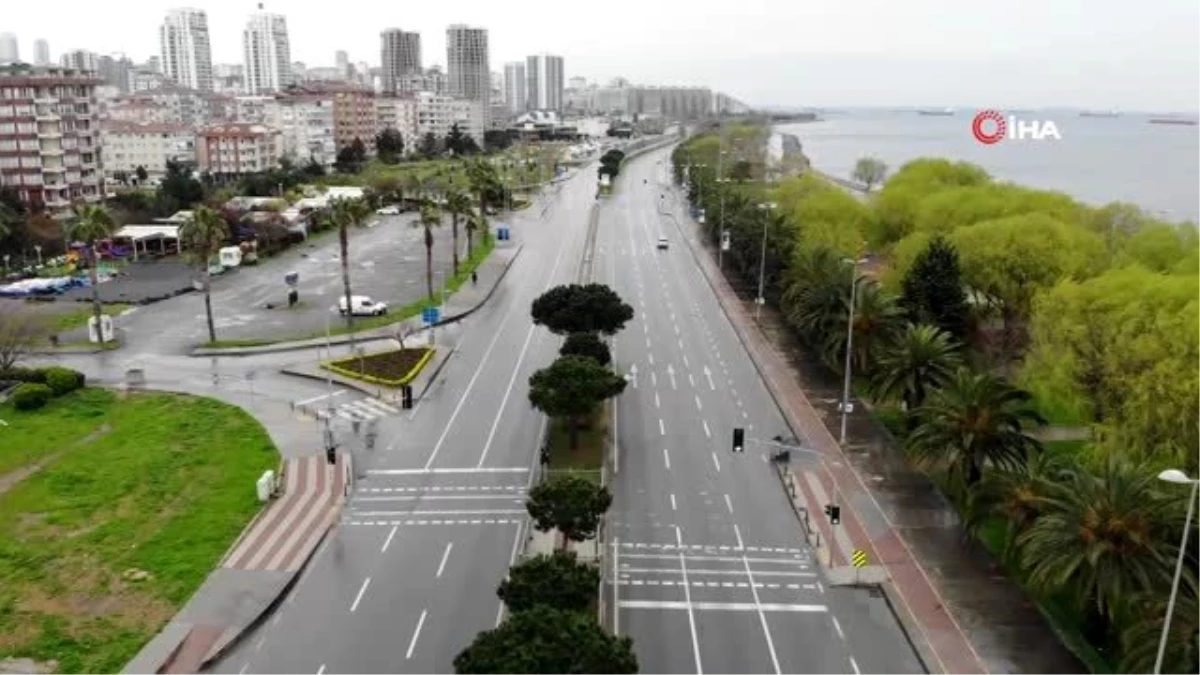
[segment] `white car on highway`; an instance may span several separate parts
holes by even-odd
[[[665,250],[669,248],[669,245],[667,237],[663,236],[659,238],[657,244],[657,249],[661,250]]]
[[[351,296],[351,314],[355,316],[381,316],[387,313],[387,307],[386,303],[373,301],[369,296],[356,296]],[[347,312],[346,297],[339,298],[338,308],[339,314],[344,316]]]

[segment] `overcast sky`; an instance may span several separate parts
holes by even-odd
[[[1195,0],[1014,0],[999,2],[956,0],[645,0],[544,1],[446,0],[435,2],[340,0],[333,2],[266,2],[266,9],[287,15],[293,58],[312,66],[333,64],[335,50],[347,49],[353,61],[379,62],[379,29],[392,26],[421,32],[425,64],[445,63],[445,26],[461,22],[489,29],[493,70],[500,70],[503,62],[541,51],[565,57],[566,75],[604,81],[621,74],[636,83],[706,85],[751,103],[802,106],[942,106],[1035,108],[1057,106],[1130,110],[1193,111],[1200,107],[1200,4]],[[108,3],[91,0],[57,0],[51,4],[3,0],[0,29],[18,34],[22,59],[31,60],[33,39],[49,39],[53,58],[71,48],[124,53],[139,61],[158,51],[157,29],[165,10],[180,3],[156,0]],[[241,29],[256,3],[233,0],[196,0],[190,5],[208,11],[215,62],[241,62]]]

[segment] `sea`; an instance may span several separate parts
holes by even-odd
[[[1157,217],[1174,221],[1200,222],[1200,126],[1149,124],[1150,115],[1129,113],[1103,117],[1081,116],[1080,111],[1042,111],[1002,112],[1028,124],[1053,122],[1060,139],[1043,134],[1043,138],[1005,139],[990,146],[977,141],[971,131],[975,110],[955,110],[949,115],[923,115],[914,110],[850,110],[818,111],[819,121],[778,125],[772,143],[777,153],[779,132],[796,135],[813,166],[824,173],[849,179],[857,159],[870,155],[883,161],[894,171],[907,161],[922,157],[941,157],[978,164],[996,178],[1034,187],[1062,191],[1085,203],[1099,205],[1118,200],[1136,204]]]

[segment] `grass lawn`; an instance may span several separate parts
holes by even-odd
[[[91,303],[75,303],[79,306],[67,312],[52,314],[48,328],[55,333],[62,333],[86,326],[89,318],[93,316],[93,308]],[[123,304],[107,304],[102,306],[102,313],[109,316],[115,316],[129,309],[133,305]]]
[[[0,655],[58,661],[57,672],[117,672],[187,601],[258,508],[253,484],[263,470],[277,466],[279,456],[264,429],[243,411],[212,400],[167,394],[138,394],[125,398],[108,390],[84,389],[53,401],[40,411],[18,412],[9,405],[0,406],[0,418],[8,422],[0,449]],[[21,467],[40,459],[43,468],[17,481]],[[125,580],[123,573],[134,568],[150,574],[144,581]]]
[[[570,449],[568,424],[566,419],[552,418],[549,423],[548,441],[550,452],[549,470],[559,472],[577,472],[599,483],[601,469],[604,461],[608,436],[607,406],[605,404],[587,420],[586,427],[578,431],[578,448]]]

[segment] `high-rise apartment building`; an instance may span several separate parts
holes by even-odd
[[[488,35],[486,29],[470,27],[462,24],[448,26],[447,33],[448,80],[449,93],[453,96],[486,104],[490,98],[490,77]]]
[[[19,61],[19,48],[17,36],[10,32],[0,33],[0,64]]]
[[[98,71],[98,55],[89,51],[80,49],[76,49],[65,52],[60,58],[61,65],[65,68],[82,71],[88,71],[94,74]]]
[[[24,203],[31,206],[43,206],[54,215],[65,213],[77,198],[92,202],[101,200],[104,192],[95,91],[99,82],[92,74],[68,68],[30,66],[26,64],[0,65],[0,186],[13,188]]]
[[[385,93],[390,94],[410,90],[409,86],[414,79],[410,76],[422,74],[420,34],[416,32],[408,32],[393,27],[381,32],[381,62],[382,88]]]
[[[202,91],[213,91],[213,73],[210,38],[206,13],[202,10],[187,8],[169,10],[160,29],[161,67],[164,74],[182,86]]]
[[[562,57],[544,54],[526,57],[526,71],[527,109],[536,110],[561,111],[563,100],[564,78]]]
[[[51,61],[50,50],[48,41],[44,39],[37,39],[34,43],[34,63],[37,65],[50,65]]]
[[[514,114],[519,114],[527,110],[528,100],[526,86],[526,71],[524,62],[516,61],[506,63],[504,67],[504,84],[505,90],[504,95],[509,111]]]
[[[335,53],[335,67],[339,70],[341,79],[349,80],[353,69],[352,69],[348,54],[345,50],[337,50]]]
[[[97,74],[107,84],[114,87],[121,93],[129,93],[133,87],[133,77],[134,65],[132,61],[121,53],[114,55],[105,55],[97,57]]]
[[[282,90],[292,82],[290,50],[286,19],[283,15],[264,12],[260,2],[259,11],[250,15],[243,33],[243,41],[246,93],[255,94]]]

